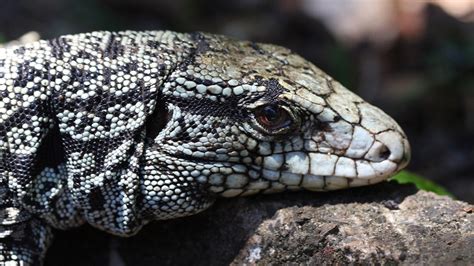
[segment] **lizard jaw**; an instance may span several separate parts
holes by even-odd
[[[294,190],[327,191],[369,185],[381,182],[396,174],[408,164],[410,155],[410,147],[405,135],[401,131],[398,138],[393,138],[393,135],[384,142],[374,142],[365,155],[359,158],[353,158],[327,153],[309,152],[303,151],[273,154],[264,158],[262,167],[256,167],[248,172],[250,180],[240,182],[243,186],[233,186],[219,194],[224,197],[245,196],[261,193],[265,194],[282,192],[286,190]],[[226,178],[226,182],[236,184],[244,179],[242,175],[232,175]],[[373,156],[381,152],[383,156]],[[377,139],[384,140],[383,136]],[[380,146],[374,143],[383,143]],[[388,154],[385,149],[390,150]]]
[[[342,153],[326,147],[312,147],[312,140],[306,140],[304,146],[306,150],[281,154],[273,154],[264,158],[263,163],[262,178],[274,182],[280,183],[291,189],[299,188],[317,191],[333,190],[368,185],[380,182],[387,179],[406,167],[410,159],[410,147],[404,132],[396,130],[388,130],[370,136],[374,139],[371,143],[365,139],[365,135],[354,132],[351,146]],[[359,147],[357,143],[365,143]],[[276,188],[275,192],[281,191]],[[268,192],[274,191],[270,188]]]

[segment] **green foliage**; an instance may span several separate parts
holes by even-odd
[[[401,171],[401,172],[391,178],[390,180],[394,180],[400,184],[411,184],[415,185],[418,189],[426,191],[434,192],[438,195],[446,195],[452,198],[454,198],[454,196],[443,187],[428,179],[424,177],[415,174],[408,171]]]

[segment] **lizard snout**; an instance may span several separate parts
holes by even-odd
[[[394,131],[386,131],[381,133],[380,133],[375,136],[375,141],[365,157],[366,159],[371,161],[378,162],[388,160],[398,163],[406,161],[409,156],[409,147],[408,143],[405,138],[400,132]]]

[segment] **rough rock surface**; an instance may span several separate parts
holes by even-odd
[[[474,206],[430,193],[417,191],[412,186],[403,186],[392,183],[384,183],[376,186],[325,193],[312,193],[306,192],[279,194],[218,201],[214,208],[192,217],[153,223],[147,226],[136,236],[129,238],[114,237],[88,227],[60,233],[47,255],[46,265],[173,265],[282,264],[359,263],[406,264],[465,265],[474,264]]]

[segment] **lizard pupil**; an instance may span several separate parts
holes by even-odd
[[[280,113],[280,109],[276,106],[265,106],[262,111],[263,113],[263,114],[268,122],[274,122],[278,120]]]

